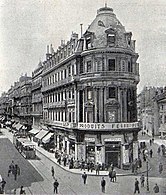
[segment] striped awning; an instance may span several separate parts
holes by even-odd
[[[49,133],[50,132],[42,129],[37,135],[34,136],[38,139],[41,139]]]

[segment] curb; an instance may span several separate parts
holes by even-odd
[[[81,173],[74,172],[65,168],[57,163],[46,155],[44,154],[36,148],[37,151],[51,161],[59,167],[65,171],[73,174],[82,175],[84,171],[82,173],[80,172]],[[148,171],[146,170],[144,171],[143,171],[139,173],[136,175],[134,173],[122,174],[117,174],[117,176],[137,176],[143,173],[146,173]],[[86,172],[88,176],[95,176],[99,177],[104,176],[108,176],[108,174],[103,174],[101,173],[100,175],[90,174],[87,172]],[[149,172],[151,170],[151,166],[148,170]]]

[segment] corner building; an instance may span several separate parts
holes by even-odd
[[[103,163],[107,165],[113,163],[115,167],[124,168],[128,165],[136,158],[138,158],[138,146],[137,135],[140,128],[137,118],[137,112],[136,97],[137,85],[139,82],[139,66],[137,62],[138,55],[135,51],[135,40],[131,40],[132,32],[126,32],[124,27],[119,21],[114,13],[112,8],[104,7],[97,10],[97,16],[79,40],[77,34],[73,33],[70,40],[65,44],[62,43],[57,52],[53,52],[48,49],[43,71],[43,84],[42,91],[44,99],[43,108],[43,113],[44,123],[50,128],[54,129],[55,133],[55,142],[57,149],[61,150],[73,156],[77,159],[92,160],[96,163]]]

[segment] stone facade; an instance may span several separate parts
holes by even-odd
[[[56,52],[53,52],[52,45],[48,50],[46,56],[46,60],[43,64],[43,71],[42,76],[43,84],[42,88],[43,100],[43,123],[56,132],[55,135],[55,143],[57,148],[68,154],[73,155],[75,159],[81,159],[108,164],[112,163],[116,166],[119,167],[132,162],[134,158],[138,158],[138,149],[137,134],[140,129],[137,118],[136,92],[139,81],[139,67],[137,61],[138,55],[135,51],[135,41],[131,39],[132,33],[126,31],[113,12],[112,8],[105,7],[98,10],[97,15],[95,19],[79,40],[77,34],[73,33],[70,40],[67,44],[62,43]]]

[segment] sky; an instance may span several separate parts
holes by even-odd
[[[0,0],[0,94],[4,91],[8,90],[14,82],[18,80],[20,76],[26,73],[31,76],[32,71],[36,68],[40,60],[45,61],[46,46],[52,44],[55,51],[60,44],[61,40],[69,41],[72,32],[80,33],[80,24],[83,23],[83,32],[85,32],[88,26],[94,19],[96,17],[97,9],[103,7],[106,1],[108,7],[112,7],[117,17],[124,26],[127,32],[132,32],[133,36],[132,38],[136,40],[136,51],[139,55],[138,63],[140,64],[140,82],[138,85],[138,92],[142,90],[144,86],[166,86],[166,12],[166,0]]]

